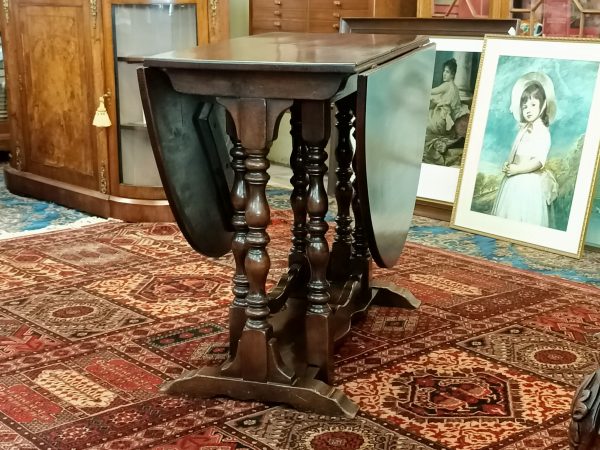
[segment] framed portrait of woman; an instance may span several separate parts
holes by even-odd
[[[600,63],[600,41],[581,39],[549,39],[496,36],[486,36],[470,121],[451,223],[453,227],[575,257],[581,256],[593,201],[600,143]]]
[[[454,201],[474,94],[484,37],[459,38],[433,37],[429,39],[436,44],[436,54],[425,140],[417,197],[423,200],[442,205],[450,205]]]
[[[436,56],[427,126],[427,130],[415,207],[415,214],[449,221],[455,195],[478,69],[485,34],[507,34],[519,28],[520,19],[490,19],[420,18],[345,17],[340,20],[340,33],[409,34],[428,35],[431,41],[436,44]]]

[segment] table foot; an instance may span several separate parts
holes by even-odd
[[[398,286],[392,283],[381,280],[371,280],[370,285],[372,295],[372,299],[371,303],[379,306],[398,307],[412,309],[418,309],[422,302],[416,298],[408,289]]]
[[[365,313],[372,304],[381,306],[407,308],[410,309],[417,309],[421,303],[408,289],[400,287],[388,282],[376,280],[371,280],[369,284],[369,289],[366,296],[361,286],[361,278],[360,276],[353,280],[346,282],[340,294],[336,299],[334,319],[334,343],[340,340],[350,331],[352,324],[352,319],[359,314]]]
[[[331,416],[344,416],[352,419],[358,411],[358,406],[342,391],[310,376],[297,377],[291,384],[284,384],[268,382],[258,382],[222,376],[218,367],[209,367],[186,372],[180,378],[164,383],[159,390],[164,393],[175,394],[188,394],[204,398],[223,396],[241,400],[252,400],[270,403],[281,403],[289,405],[296,409]]]

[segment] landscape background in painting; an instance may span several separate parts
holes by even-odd
[[[490,214],[502,177],[501,168],[509,153],[518,130],[518,124],[510,111],[511,93],[515,82],[523,75],[530,72],[543,72],[552,79],[556,95],[557,111],[556,118],[549,126],[552,143],[546,164],[546,168],[552,171],[559,184],[558,197],[553,204],[553,221],[551,228],[566,231],[569,218],[585,134],[588,126],[588,120],[598,73],[599,62],[538,58],[515,56],[500,56],[498,62],[486,127],[478,167],[478,171],[471,206],[471,211]]]
[[[444,134],[433,133],[429,127],[427,131],[423,159],[423,163],[451,167],[459,167],[461,163],[466,133],[470,114],[481,54],[480,52],[451,51],[438,50],[436,54],[432,88],[439,86],[442,82],[443,63],[452,58],[457,61],[457,70],[454,81],[460,91],[461,101],[466,107],[460,117],[456,117],[454,126]]]
[[[586,236],[586,244],[591,245],[596,247],[600,247],[600,171],[597,175],[595,191],[590,212],[588,226]]]

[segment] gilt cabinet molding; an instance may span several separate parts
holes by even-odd
[[[338,32],[340,17],[414,17],[416,13],[416,0],[250,0],[251,4],[250,12],[251,20],[250,31],[254,34],[277,31],[298,32]]]
[[[6,57],[12,158],[10,167],[6,169],[6,184],[12,192],[51,201],[104,217],[114,217],[129,221],[150,221],[173,220],[156,167],[145,125],[135,71],[145,56],[202,44],[228,37],[228,0],[175,0],[169,2],[146,0],[11,0],[5,3],[3,44]],[[101,96],[103,98],[111,125],[104,129],[91,125]]]

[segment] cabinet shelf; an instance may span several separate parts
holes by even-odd
[[[147,129],[147,125],[146,123],[138,122],[130,122],[128,123],[120,123],[120,127],[124,129],[134,130],[141,131],[146,131]]]
[[[144,62],[144,56],[117,56],[117,61],[121,62],[125,62],[129,64],[140,64]]]

